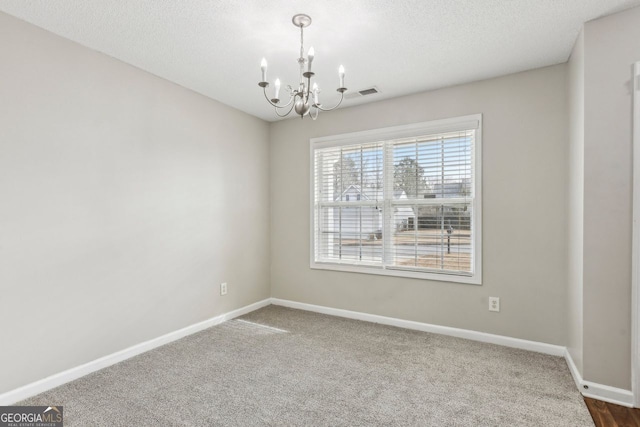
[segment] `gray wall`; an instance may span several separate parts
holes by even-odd
[[[567,171],[567,239],[568,243],[567,310],[567,347],[581,375],[583,374],[583,254],[584,202],[584,34],[581,30],[568,63],[567,80],[567,105],[569,109],[569,161]]]
[[[273,297],[486,332],[561,345],[566,345],[566,281],[567,273],[566,214],[567,116],[565,84],[566,65],[559,65],[489,80],[320,114],[317,121],[294,119],[272,124],[270,130],[271,152],[271,248],[272,260],[271,281]],[[464,115],[483,113],[483,236],[483,286],[316,270],[309,269],[309,138]],[[488,296],[501,296],[501,313],[488,312]]]
[[[640,59],[640,7],[586,23],[584,29],[584,86],[585,90],[584,121],[584,296],[584,376],[586,380],[626,389],[631,389],[631,304],[632,156],[632,64]]]
[[[250,303],[269,297],[269,203],[268,124],[137,69],[0,13],[0,248],[0,393]],[[229,295],[219,297],[219,282],[229,282]]]

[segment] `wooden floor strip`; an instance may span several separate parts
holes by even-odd
[[[605,402],[590,398],[585,397],[584,400],[594,421],[596,427],[640,427],[640,409],[634,408],[630,408]]]
[[[589,398],[584,398],[585,402],[594,421],[596,427],[616,427],[617,425],[612,415],[609,411],[607,407],[605,402],[604,402]]]
[[[613,404],[607,404],[607,407],[612,415],[618,426],[623,427],[634,427],[638,425],[634,419],[633,414],[633,409]]]

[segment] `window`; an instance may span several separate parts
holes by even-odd
[[[451,119],[315,139],[311,140],[312,195],[311,200],[311,268],[317,268],[481,284],[481,114]]]

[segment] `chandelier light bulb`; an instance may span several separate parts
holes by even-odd
[[[339,88],[344,88],[344,84],[345,70],[343,66],[341,64],[339,67],[339,80],[340,80],[339,84]]]
[[[308,70],[310,73],[312,64],[314,58],[315,52],[313,47],[310,47],[309,51],[308,52]]]
[[[261,65],[262,78],[262,82],[266,82],[267,62],[265,58],[262,58]]]
[[[281,85],[279,78],[278,77],[275,81],[275,99],[279,99],[279,93]]]
[[[318,95],[319,90],[318,86],[316,82],[314,82],[312,90],[313,92],[314,103],[315,105],[319,105],[319,93]]]

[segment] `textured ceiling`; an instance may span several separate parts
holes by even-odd
[[[296,83],[299,30],[290,23],[295,13],[308,13],[314,21],[305,32],[305,51],[312,45],[315,49],[314,69],[321,91],[322,104],[331,105],[337,100],[338,66],[342,63],[346,70],[346,86],[352,91],[377,86],[382,93],[370,97],[346,100],[342,106],[348,106],[498,76],[566,61],[582,24],[587,21],[640,4],[640,0],[351,0],[299,1],[283,0],[188,0],[0,0],[0,10],[253,115],[271,121],[277,118],[266,102],[257,83],[260,78],[260,61],[263,56],[269,61],[268,80],[280,77],[284,85]]]

